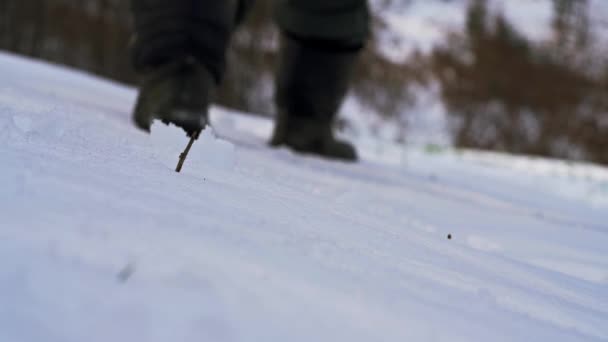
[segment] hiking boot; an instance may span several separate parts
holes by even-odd
[[[270,142],[270,146],[286,146],[297,152],[304,153],[309,153],[333,159],[337,159],[347,161],[357,161],[357,155],[355,148],[351,144],[336,139],[333,134],[331,122],[325,122],[308,118],[304,118],[293,115],[290,116],[286,111],[280,111],[276,119],[275,128],[273,136]]]
[[[275,100],[278,112],[273,135],[269,145],[276,146],[286,146],[298,152],[315,154],[324,157],[349,161],[357,161],[357,155],[354,147],[350,144],[336,139],[332,131],[333,121],[347,91],[360,46],[341,46],[336,42],[301,39],[284,33],[281,45],[276,83]]]
[[[213,78],[204,66],[203,66],[193,58],[184,58],[177,61],[165,64],[151,69],[144,74],[133,116],[134,123],[141,129],[149,132],[154,119],[158,119],[167,124],[171,123],[183,129],[189,137],[202,130],[208,122],[208,108],[210,101],[210,94],[214,86]]]

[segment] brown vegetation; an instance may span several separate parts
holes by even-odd
[[[608,77],[606,60],[597,62],[599,57],[589,45],[591,41],[586,25],[587,21],[579,18],[582,12],[574,12],[578,7],[563,7],[564,0],[555,0],[558,8],[555,24],[555,39],[549,42],[533,44],[518,34],[502,16],[492,17],[487,13],[485,0],[478,0],[471,5],[465,34],[455,34],[449,39],[450,44],[436,48],[433,54],[433,72],[442,84],[442,96],[453,120],[456,143],[460,146],[498,150],[571,159],[584,159],[608,164]],[[585,6],[585,1],[578,1],[577,6]],[[583,24],[578,26],[571,23]]]
[[[135,79],[126,53],[130,35],[130,16],[128,10],[128,1],[118,0],[1,0],[0,4],[0,48],[29,56],[45,59],[54,62],[68,65],[126,82]]]

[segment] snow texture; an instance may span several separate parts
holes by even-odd
[[[410,148],[367,139],[356,142],[364,160],[354,165],[326,161],[268,148],[265,144],[272,122],[213,107],[213,131],[208,130],[195,145],[181,175],[172,171],[187,139],[177,128],[155,125],[150,136],[133,128],[129,118],[135,95],[135,90],[79,73],[0,53],[0,337],[5,342],[152,341],[608,341],[608,170],[597,166],[468,151]]]

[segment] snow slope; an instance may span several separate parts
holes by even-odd
[[[172,172],[186,139],[177,129],[158,125],[149,136],[131,127],[129,116],[135,90],[78,73],[0,53],[0,323],[0,342],[50,341],[562,341],[608,341],[608,170],[596,166],[464,151],[406,148],[369,140],[357,142],[365,160],[357,165],[334,163],[267,148],[264,144],[272,126],[270,122],[214,107],[212,117],[217,136],[208,131],[194,147],[182,175]]]

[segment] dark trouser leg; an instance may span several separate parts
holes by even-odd
[[[164,64],[186,56],[193,56],[208,69],[218,82],[222,77],[225,63],[225,54],[231,34],[237,22],[253,1],[249,0],[131,0],[131,5],[134,18],[136,35],[133,50],[133,63],[137,71]]]
[[[276,0],[276,19],[279,26],[282,30],[304,38],[339,42],[344,45],[362,45],[367,38],[369,31],[369,12],[366,0]]]
[[[313,0],[277,0],[277,20],[283,35],[277,73],[275,98],[278,114],[271,145],[286,145],[298,151],[313,153],[332,158],[355,160],[357,155],[351,145],[335,140],[332,131],[332,123],[347,91],[349,83],[359,52],[362,48],[368,32],[368,12],[366,0],[337,0],[333,1]]]
[[[172,123],[183,128],[190,136],[199,131],[207,124],[207,112],[213,87],[222,79],[225,66],[225,55],[230,36],[236,23],[241,19],[253,0],[131,0],[135,23],[135,40],[133,46],[133,63],[136,70],[141,74],[142,82],[133,117],[135,123],[140,129],[149,130],[154,119],[159,119],[166,123]]]

